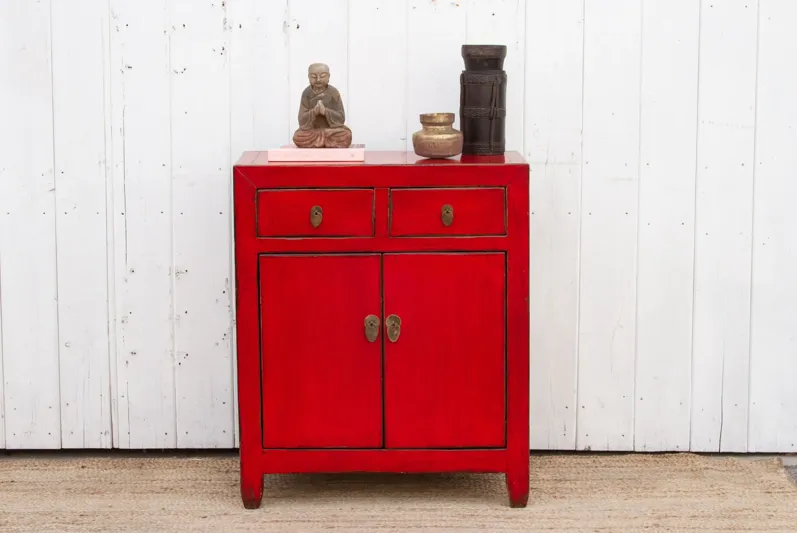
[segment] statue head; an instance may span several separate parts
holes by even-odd
[[[318,91],[326,88],[329,81],[329,69],[327,65],[323,63],[314,63],[309,66],[308,71],[308,76],[310,84],[314,90]]]

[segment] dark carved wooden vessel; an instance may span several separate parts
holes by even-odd
[[[500,155],[505,152],[506,91],[507,75],[503,69],[503,65],[507,50],[505,45],[463,45],[461,51],[465,66],[460,78],[460,126],[463,136],[463,154],[472,155]]]

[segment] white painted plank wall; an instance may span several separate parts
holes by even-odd
[[[3,354],[5,445],[9,449],[32,448],[59,448],[61,444],[56,248],[56,195],[57,179],[54,170],[53,88],[51,16],[50,1],[9,0],[0,3],[0,146],[0,269],[2,290]]]
[[[696,177],[696,203],[694,283],[693,363],[692,450],[743,452],[747,447],[751,284],[752,221],[754,165],[757,22],[757,3],[743,0],[727,0],[723,2],[703,2],[701,11],[700,76],[698,107],[698,151]]]
[[[663,450],[791,452],[797,447],[797,280],[797,221],[794,214],[797,128],[797,79],[787,60],[797,52],[791,25],[797,6],[788,0],[690,2],[686,0],[332,0],[206,0],[89,1],[79,6],[12,0],[0,7],[0,432],[0,448],[199,448],[237,445],[230,167],[243,151],[290,143],[309,62],[329,62],[333,84],[341,90],[355,141],[374,149],[410,149],[420,112],[458,110],[462,43],[507,44],[508,100],[507,149],[522,151],[531,165],[531,444],[534,449]]]
[[[597,450],[632,450],[634,446],[634,428],[635,328],[638,184],[639,179],[640,89],[642,0],[585,0],[582,126],[583,130],[582,201],[580,255],[579,337],[577,428],[577,448]]]
[[[106,448],[111,446],[111,410],[107,279],[105,77],[104,51],[109,20],[106,1],[92,0],[75,5],[53,1],[51,11],[53,104],[55,180],[58,323],[61,418],[61,446],[65,448]]]
[[[525,56],[526,52],[525,39],[526,16],[525,15],[526,3],[515,0],[481,0],[461,3],[459,10],[466,6],[466,44],[481,44],[498,42],[507,46],[507,55],[503,65],[507,75],[507,113],[505,130],[506,142],[506,149],[522,152],[524,148],[525,96]],[[454,99],[454,108],[448,107],[458,115],[458,100]],[[457,98],[459,94],[458,78],[451,77],[458,82],[455,90]],[[461,71],[462,61],[452,63]],[[429,68],[435,68],[430,61]]]
[[[181,448],[232,447],[234,436],[232,327],[230,318],[233,303],[230,269],[231,202],[229,180],[231,162],[230,133],[229,37],[232,30],[225,2],[207,2],[199,4],[191,0],[170,0],[170,14],[172,30],[170,42],[171,130],[171,149],[173,225],[174,347],[177,446]]]
[[[634,446],[638,451],[689,450],[693,281],[694,198],[697,125],[695,118],[697,110],[698,56],[700,5],[692,0],[642,0],[641,79],[640,90],[638,234],[636,294],[636,354],[634,428]]]
[[[264,2],[257,0],[238,0],[229,3],[227,10],[230,45],[228,51],[230,95],[230,161],[236,161],[244,151],[256,149],[261,146],[275,146],[290,142],[290,116],[294,115],[289,108],[289,89],[288,78],[289,50],[288,35],[289,5],[287,0]]]
[[[582,99],[584,8],[585,0],[535,0],[528,3],[526,13],[525,122],[524,151],[531,168],[530,193],[530,255],[535,259],[530,269],[530,306],[531,336],[530,387],[531,447],[537,449],[575,449],[576,443],[580,242],[582,151]],[[561,45],[550,46],[553,41]]]
[[[230,102],[230,161],[236,161],[244,151],[257,149],[258,146],[278,146],[287,142],[290,137],[288,66],[288,35],[289,5],[287,0],[268,2],[253,0],[239,0],[227,5],[227,13],[230,30],[228,56],[229,64]],[[233,389],[234,421],[237,421],[237,369],[233,363]],[[235,354],[235,305],[230,308],[231,320],[228,325],[231,329],[232,353]],[[234,445],[239,446],[237,422],[233,425]],[[235,294],[235,277],[230,275],[230,296]],[[234,273],[234,255],[231,251],[229,273]],[[231,222],[229,242],[233,241],[233,226]],[[232,210],[232,195],[228,209]],[[228,189],[232,194],[232,181]]]
[[[327,0],[320,2],[313,0],[289,0],[289,16],[285,30],[288,36],[288,51],[289,55],[288,68],[288,109],[290,120],[290,129],[283,142],[290,143],[293,133],[298,127],[298,111],[302,92],[308,85],[308,66],[313,63],[322,62],[327,63],[330,69],[330,83],[339,90],[344,104],[350,101],[348,94],[349,81],[348,60],[348,13],[346,0]],[[353,143],[360,143],[357,130],[353,128]],[[263,94],[264,99],[270,97]]]
[[[171,448],[177,446],[176,425],[174,282],[173,235],[174,231],[172,137],[172,99],[170,42],[177,27],[171,17],[170,0],[151,0],[133,3],[122,0],[112,0],[110,5],[112,16],[110,66],[113,116],[114,262],[116,353],[119,437],[116,446],[123,448]]]
[[[459,77],[462,70],[461,45],[467,42],[467,8],[462,3],[449,1],[433,2],[426,0],[409,0],[407,56],[408,58],[405,75],[407,79],[406,111],[407,115],[406,131],[407,149],[412,150],[412,134],[421,129],[419,115],[423,113],[452,111],[456,113],[454,127],[459,128]],[[379,103],[378,95],[373,103]]]
[[[407,114],[408,77],[403,74],[407,71],[409,55],[407,50],[408,40],[408,0],[349,0],[348,7],[348,97],[345,101],[347,119],[358,126],[353,132],[353,142],[366,142],[368,149],[383,150],[400,150],[411,149],[411,139],[407,136],[408,126],[420,123]]]
[[[797,54],[797,37],[792,23],[797,15],[795,3],[761,0],[759,10],[755,148],[752,279],[752,319],[750,354],[750,398],[748,451],[779,450],[785,452],[797,452],[797,305],[797,284],[794,279],[797,268],[797,211],[794,207],[797,196],[797,150],[797,104],[793,97],[797,83],[797,73],[788,60]]]

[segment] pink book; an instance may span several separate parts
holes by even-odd
[[[292,144],[268,150],[268,161],[283,162],[339,162],[352,161],[356,162],[365,160],[365,144],[354,144],[347,148],[299,148]]]

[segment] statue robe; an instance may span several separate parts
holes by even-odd
[[[306,148],[345,148],[350,146],[352,137],[351,130],[344,125],[345,119],[344,107],[339,91],[331,85],[327,85],[326,90],[316,94],[309,85],[302,93],[298,118],[299,128],[295,133],[293,139],[296,146]],[[326,115],[315,115],[313,110],[319,101],[323,103]]]

